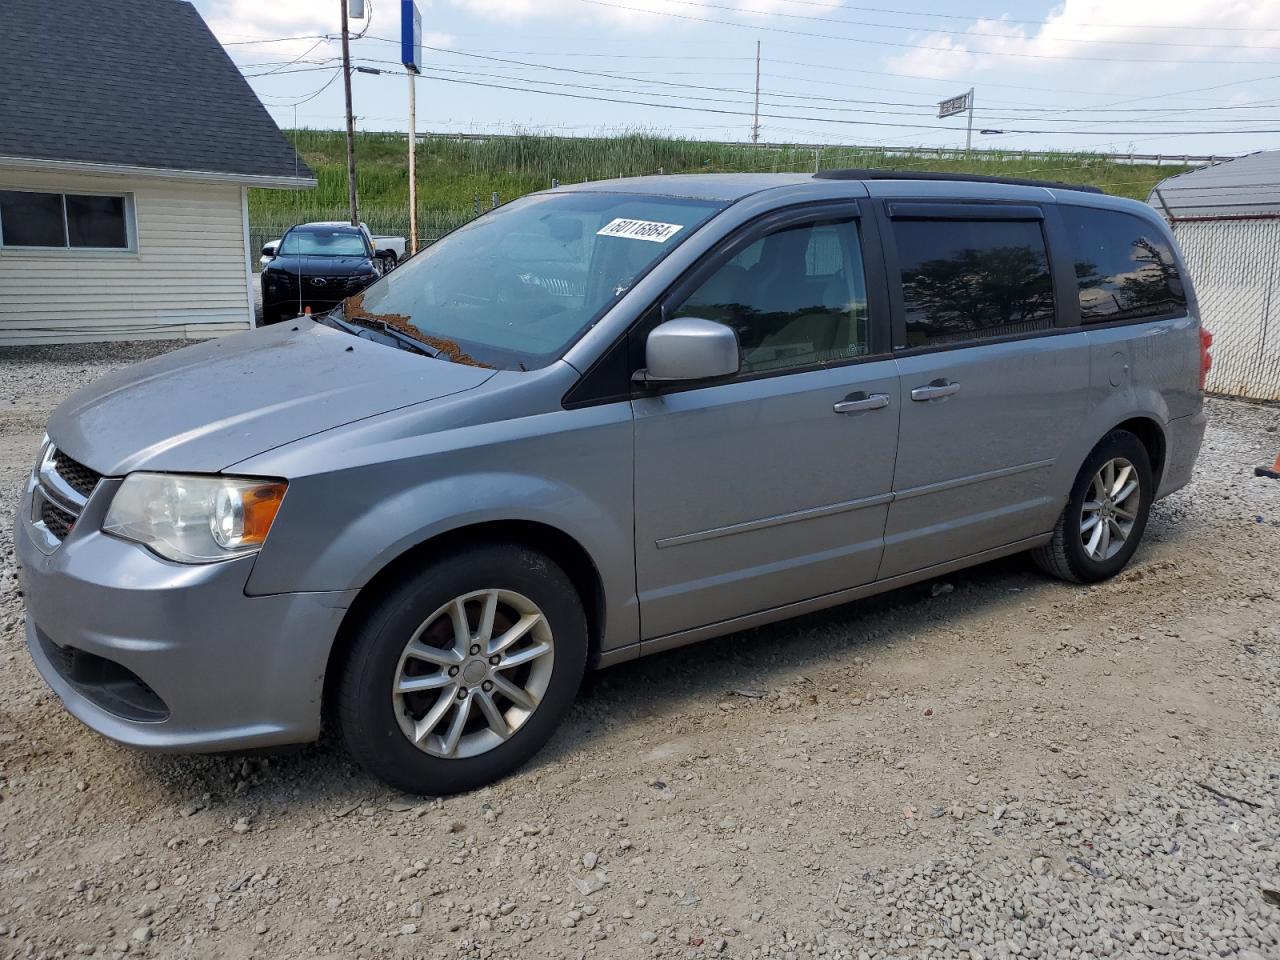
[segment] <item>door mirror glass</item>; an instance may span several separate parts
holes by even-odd
[[[645,382],[700,380],[734,376],[740,369],[740,349],[737,335],[730,327],[715,321],[693,317],[683,317],[662,323],[649,333],[646,343],[646,368],[637,378]]]
[[[265,257],[272,258],[276,255],[277,246],[277,242],[270,242],[263,245],[261,249],[261,255]]]

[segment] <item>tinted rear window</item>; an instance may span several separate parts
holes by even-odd
[[[1076,206],[1062,206],[1061,210],[1070,242],[1079,291],[1082,323],[1090,323],[1160,317],[1186,312],[1186,296],[1170,244],[1158,228],[1144,219],[1124,212]]]
[[[906,344],[909,348],[1028,333],[1053,327],[1054,317],[1053,289],[1046,246],[1040,223],[1019,221],[899,220],[892,223],[899,255],[906,319]]]

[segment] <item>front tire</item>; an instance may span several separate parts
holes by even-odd
[[[528,761],[550,737],[569,710],[580,685],[587,660],[587,626],[581,600],[570,578],[549,558],[520,544],[482,545],[452,553],[390,585],[359,626],[338,683],[337,721],[349,751],[371,774],[408,793],[438,795],[475,789],[507,775]]]
[[[1155,491],[1154,479],[1147,450],[1135,435],[1124,430],[1115,430],[1108,434],[1091,453],[1079,471],[1066,506],[1048,543],[1032,551],[1032,558],[1042,570],[1061,579],[1078,583],[1093,583],[1115,576],[1131,559],[1144,533]]]

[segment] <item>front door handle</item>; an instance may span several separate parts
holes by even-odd
[[[889,396],[885,394],[874,394],[868,395],[862,390],[851,394],[843,400],[833,405],[833,411],[838,414],[848,414],[865,411],[880,409],[888,406],[890,401]]]
[[[961,389],[958,382],[936,379],[929,384],[911,389],[911,400],[916,401],[927,401],[945,397],[955,394]]]

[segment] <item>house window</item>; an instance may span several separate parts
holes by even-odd
[[[127,250],[131,247],[126,198],[121,195],[64,194],[19,190],[0,190],[0,247]]]

